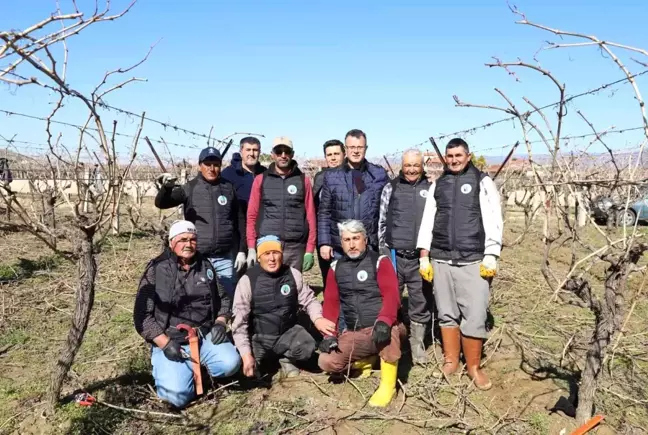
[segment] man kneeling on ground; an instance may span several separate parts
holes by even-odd
[[[148,342],[152,343],[151,363],[158,396],[178,408],[184,408],[195,396],[192,362],[188,358],[195,359],[196,355],[191,355],[186,331],[176,328],[183,323],[195,329],[199,338],[199,362],[206,367],[212,377],[227,377],[236,373],[240,366],[240,358],[227,336],[226,324],[230,316],[230,298],[218,280],[209,260],[196,251],[196,229],[193,223],[182,220],[174,222],[169,231],[169,248],[148,264],[141,280],[135,302],[134,322],[137,332]]]
[[[271,358],[278,358],[284,377],[292,377],[298,375],[299,371],[294,363],[307,361],[312,357],[316,346],[315,340],[306,329],[297,324],[297,313],[300,306],[305,310],[317,329],[324,335],[334,334],[335,324],[322,316],[322,306],[298,270],[283,263],[283,244],[276,236],[265,236],[257,241],[256,250],[258,258],[258,264],[248,270],[237,285],[234,298],[233,310],[234,318],[232,326],[234,342],[242,357],[244,376],[253,377],[263,362],[267,362]]]
[[[364,375],[370,372],[377,355],[381,358],[381,379],[380,386],[371,398],[369,404],[378,407],[385,407],[391,402],[396,390],[398,360],[401,356],[400,341],[406,334],[406,329],[397,319],[397,314],[400,307],[398,280],[393,266],[389,258],[367,249],[367,234],[362,222],[355,220],[348,220],[338,225],[344,257],[332,263],[327,277],[324,301],[324,317],[337,323],[341,309],[346,328],[338,338],[336,334],[325,336],[320,346],[319,367],[329,373],[344,373],[350,363],[353,369],[362,370]]]

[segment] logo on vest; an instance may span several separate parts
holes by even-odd
[[[287,284],[285,284],[281,286],[280,290],[281,294],[285,296],[289,295],[291,290],[289,285]]]
[[[206,272],[207,277],[211,282],[214,278],[214,275],[212,270],[210,269],[209,268]]]
[[[360,271],[359,271],[357,275],[357,279],[362,282],[366,281],[368,277],[368,275],[366,271],[362,270]]]
[[[297,187],[294,185],[290,185],[289,187],[288,185],[287,192],[292,195],[293,195],[297,193]]]
[[[420,191],[420,196],[423,198],[427,198],[428,196],[428,192],[427,190],[424,190]]]
[[[463,184],[460,189],[463,194],[467,194],[471,192],[472,190],[472,186],[469,184]]]
[[[217,202],[222,206],[226,205],[227,203],[227,198],[223,195],[222,195],[218,197]]]

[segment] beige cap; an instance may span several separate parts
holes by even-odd
[[[279,136],[281,137],[276,137],[273,141],[273,148],[277,146],[282,145],[289,147],[291,149],[293,149],[293,144],[292,140],[288,137],[284,136]]]

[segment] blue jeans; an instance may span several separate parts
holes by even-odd
[[[192,361],[176,362],[168,360],[160,348],[153,346],[151,357],[151,361],[153,368],[153,375],[158,396],[178,408],[184,408],[195,396]],[[241,359],[234,345],[229,342],[216,345],[211,343],[211,332],[200,342],[200,364],[207,367],[209,374],[213,377],[228,377],[233,375],[238,371],[241,364]],[[181,346],[188,354],[190,353],[189,344]]]
[[[233,257],[229,255],[225,257],[215,257],[209,258],[216,272],[217,278],[229,296],[233,298],[236,282],[235,283],[234,265]]]

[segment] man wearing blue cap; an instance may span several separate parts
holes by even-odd
[[[218,149],[208,146],[199,154],[199,175],[181,187],[175,184],[176,178],[166,172],[158,177],[159,191],[155,199],[156,208],[167,209],[183,204],[185,219],[195,224],[197,231],[197,250],[211,261],[220,281],[229,295],[233,295],[235,286],[234,269],[241,270],[246,260],[245,216],[239,205],[234,186],[228,181],[221,178],[222,157]],[[232,252],[238,251],[235,261]]]

